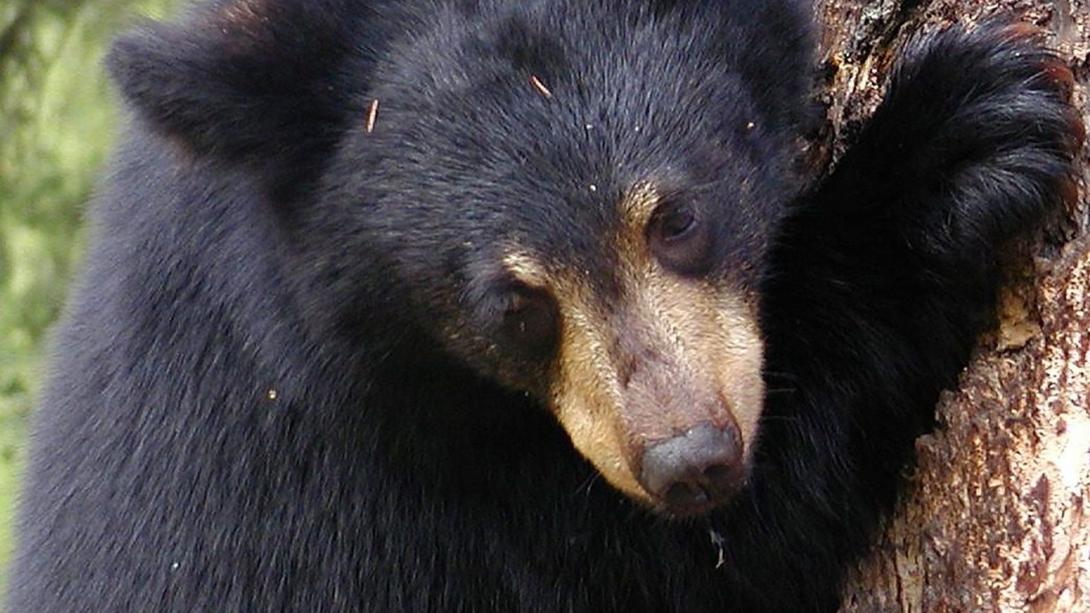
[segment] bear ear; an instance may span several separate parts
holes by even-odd
[[[345,10],[344,0],[222,0],[197,7],[181,24],[149,22],[116,40],[107,58],[107,67],[129,105],[156,130],[180,142],[195,153],[264,164],[302,160],[308,151],[327,145],[338,134],[337,125],[350,112],[351,88],[363,83],[335,83],[351,47],[352,9]]]

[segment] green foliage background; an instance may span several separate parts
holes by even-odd
[[[25,459],[27,422],[37,394],[43,367],[43,342],[63,303],[67,283],[83,249],[81,225],[84,204],[92,192],[98,171],[110,150],[118,116],[118,100],[103,71],[102,60],[109,38],[141,15],[162,16],[177,0],[0,0],[0,595],[5,583],[5,568],[14,542],[12,519],[19,478]]]

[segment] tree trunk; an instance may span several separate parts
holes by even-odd
[[[871,556],[856,568],[844,591],[844,611],[1090,611],[1090,254],[1090,201],[1086,188],[1090,174],[1085,148],[1081,157],[1082,188],[1076,204],[1032,242],[1012,254],[1008,287],[1001,293],[998,330],[981,340],[975,359],[962,376],[959,390],[946,393],[938,406],[938,430],[917,440],[918,463],[902,502]],[[817,12],[825,28],[822,47],[829,124],[811,148],[816,165],[837,158],[879,99],[897,50],[909,37],[956,21],[970,24],[990,14],[1015,15],[1044,29],[1046,42],[1066,60],[1076,76],[1075,100],[1090,126],[1086,103],[1090,78],[1090,0],[904,0],[816,0]]]

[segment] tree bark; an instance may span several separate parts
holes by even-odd
[[[1090,179],[1090,165],[1085,147],[1080,158],[1081,191],[1063,219],[1054,221],[1033,240],[1012,249],[1009,282],[999,298],[999,328],[981,340],[975,359],[962,375],[959,390],[946,392],[937,406],[938,430],[917,440],[918,462],[900,505],[870,556],[855,569],[844,590],[844,611],[1090,611],[1090,200],[1086,187]],[[816,165],[828,164],[842,152],[879,100],[897,50],[912,36],[955,22],[971,24],[991,14],[1007,14],[1042,27],[1045,42],[1067,62],[1076,76],[1075,102],[1090,126],[1087,98],[1090,81],[1090,0],[816,0],[817,12],[823,26],[822,73],[829,122],[812,144],[812,159]]]

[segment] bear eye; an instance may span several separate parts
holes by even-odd
[[[674,241],[682,239],[695,226],[696,218],[692,211],[688,208],[684,207],[664,213],[659,221],[659,226],[658,231],[663,241]]]
[[[699,213],[692,206],[668,204],[661,207],[653,215],[648,226],[648,241],[652,253],[663,266],[677,273],[687,275],[696,275],[705,271],[709,262],[708,254],[710,250],[711,236],[707,223],[702,220]]]
[[[509,305],[504,314],[503,325],[505,334],[522,349],[533,354],[542,354],[551,349],[556,340],[557,332],[557,322],[556,309],[551,298],[543,291],[522,286],[512,291]]]

